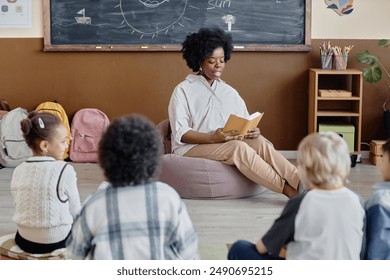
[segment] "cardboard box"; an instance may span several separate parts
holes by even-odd
[[[355,127],[351,124],[326,124],[322,123],[324,124],[319,124],[319,128],[318,130],[319,132],[332,131],[340,135],[347,143],[349,150],[350,153],[353,153],[355,148]]]
[[[322,89],[318,91],[320,97],[330,97],[328,98],[337,97],[352,97],[352,93],[351,91],[343,90],[336,90],[326,89]]]
[[[370,143],[370,153],[372,153],[374,155],[383,155],[382,146],[387,142],[383,140],[372,140]]]
[[[382,164],[382,155],[376,155],[372,153],[370,153],[369,156],[370,162],[375,165],[377,166],[381,166]]]

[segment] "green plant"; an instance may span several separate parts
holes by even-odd
[[[357,61],[361,62],[361,63],[369,65],[369,66],[363,69],[363,76],[366,81],[370,83],[375,83],[383,80],[388,88],[390,89],[390,74],[386,67],[382,64],[379,57],[372,54],[367,50],[364,51],[357,54]],[[382,47],[386,47],[390,46],[390,40],[386,39],[381,39],[383,40],[379,40],[378,45]]]

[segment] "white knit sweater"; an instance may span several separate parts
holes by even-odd
[[[77,178],[73,167],[63,161],[58,161],[50,157],[32,157],[15,168],[11,182],[11,190],[15,206],[15,213],[13,219],[17,224],[19,233],[23,238],[33,242],[46,244],[51,243],[55,243],[65,239],[71,229],[73,219],[78,213],[81,207],[79,195],[77,187]]]

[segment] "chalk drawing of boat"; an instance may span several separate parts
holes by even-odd
[[[91,23],[91,17],[86,17],[85,14],[85,8],[82,9],[76,13],[83,16],[79,17],[75,17],[76,22],[80,24],[86,24],[90,25]]]

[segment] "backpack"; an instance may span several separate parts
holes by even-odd
[[[3,115],[0,121],[0,164],[5,167],[15,167],[26,160],[33,155],[31,150],[26,143],[22,133],[20,121],[28,117],[28,112],[26,109],[18,107],[10,111]]]
[[[98,149],[100,140],[105,130],[110,123],[108,118],[105,113],[95,108],[84,108],[76,112],[71,123],[71,142],[69,154],[70,154],[70,159],[74,162],[98,162]]]
[[[60,118],[60,119],[66,128],[68,132],[68,137],[67,142],[69,147],[70,141],[70,129],[69,120],[65,110],[64,109],[62,105],[55,101],[54,102],[48,101],[42,103],[38,105],[35,111],[40,112],[46,112],[51,113],[55,115]],[[68,152],[69,148],[67,149],[66,149],[64,153],[63,158],[64,159],[68,158],[69,156]]]

